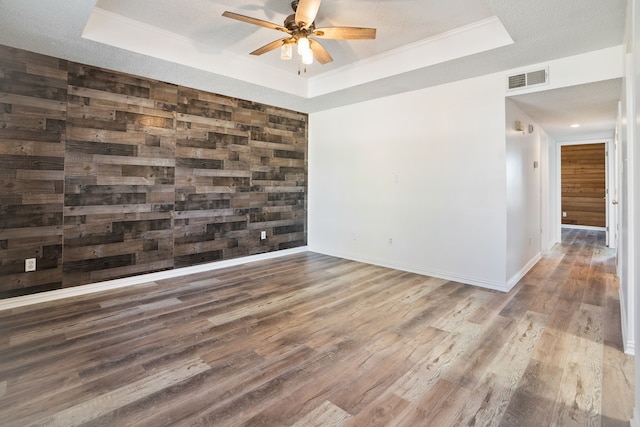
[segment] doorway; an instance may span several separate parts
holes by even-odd
[[[561,226],[571,228],[587,228],[608,231],[607,188],[607,141],[599,141],[595,142],[576,142],[560,144],[560,196]],[[607,232],[607,244],[609,244],[609,237]]]
[[[584,226],[606,228],[606,151],[605,142],[600,143],[572,145],[561,145],[561,199],[562,225]]]

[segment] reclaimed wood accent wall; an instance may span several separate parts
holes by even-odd
[[[78,64],[70,64],[68,81],[67,142],[65,169],[64,243],[63,258],[65,285],[83,284],[174,267],[172,213],[174,205],[175,153],[174,117],[177,86],[119,74]]]
[[[561,194],[562,212],[566,212],[566,217],[562,216],[562,224],[602,227],[606,227],[606,148],[605,143],[592,144],[566,145],[561,147]]]
[[[287,110],[48,57],[0,45],[0,224],[0,298],[83,284],[306,245],[307,155],[307,115]],[[37,272],[24,273],[24,261],[31,257],[37,258]],[[261,240],[260,232],[265,231],[268,238]]]
[[[306,242],[306,116],[263,105],[180,87],[177,110],[175,240],[175,257],[176,267],[300,246]],[[261,231],[267,231],[267,239],[261,240]]]
[[[63,228],[63,202],[66,110],[67,106],[67,62],[31,54],[27,52],[3,48],[0,51],[0,297],[12,296],[35,290],[46,290],[60,288],[63,282],[62,262]],[[37,258],[37,268],[36,272],[25,273],[25,262],[27,258]]]

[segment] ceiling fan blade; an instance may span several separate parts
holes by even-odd
[[[333,59],[329,53],[317,40],[309,39],[310,44],[310,48],[312,51],[315,59],[322,64],[325,64],[329,62],[333,61]]]
[[[375,39],[376,35],[376,28],[347,27],[326,27],[316,29],[313,34],[316,37],[327,39],[347,40],[350,39]]]
[[[286,37],[281,39],[272,42],[250,53],[252,55],[261,55],[276,49],[282,46],[285,41],[289,39],[290,38]]]
[[[315,19],[318,12],[320,6],[321,0],[299,0],[296,11],[295,18],[295,22],[300,28],[304,29],[308,29],[313,23]]]
[[[233,19],[243,22],[263,27],[277,30],[285,32],[290,34],[290,31],[286,28],[282,26],[266,21],[242,15],[227,11],[225,11],[222,16]]]

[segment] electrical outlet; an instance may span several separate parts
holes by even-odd
[[[392,245],[393,241],[392,238],[389,238],[388,240],[388,244],[391,245]]]
[[[25,260],[25,272],[29,272],[36,271],[36,258],[30,258]]]
[[[266,231],[261,231],[261,240],[265,240],[267,237]]]
[[[562,217],[567,217],[567,213],[566,212],[562,212]]]

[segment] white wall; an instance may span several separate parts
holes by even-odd
[[[619,184],[617,198],[619,202],[617,211],[618,219],[618,239],[616,248],[618,261],[617,270],[620,286],[620,301],[622,332],[626,352],[632,355],[634,344],[634,326],[633,317],[634,311],[633,290],[631,277],[633,270],[633,245],[630,240],[633,227],[630,223],[631,208],[629,194],[629,165],[628,155],[629,141],[633,141],[633,127],[627,124],[630,111],[634,111],[631,102],[633,98],[627,95],[632,89],[629,78],[624,78],[623,83],[623,90],[621,96],[621,108],[618,129],[618,139],[615,154],[617,156]]]
[[[309,120],[309,248],[314,251],[506,291],[528,269],[541,248],[548,249],[560,239],[559,231],[549,226],[540,238],[539,225],[560,224],[552,173],[557,167],[555,143],[542,132],[537,136],[540,170],[546,168],[536,195],[529,193],[518,209],[510,210],[510,221],[507,225],[507,183],[513,184],[506,170],[507,156],[505,104],[506,76],[519,70],[508,71],[311,114]],[[511,95],[622,77],[623,68],[619,61],[623,48],[619,46],[525,67],[529,69],[549,67],[550,85],[507,94]],[[511,154],[532,158],[533,154],[521,150],[516,143]],[[517,184],[530,192],[536,177],[527,175],[531,180]],[[519,200],[515,186],[509,199],[509,210]],[[537,199],[542,190],[544,200]]]
[[[495,74],[312,114],[309,120],[309,250],[493,288],[506,290],[506,184],[504,75]]]
[[[620,159],[619,166],[621,170],[621,176],[619,214],[619,233],[618,251],[620,294],[623,335],[626,353],[634,354],[635,340],[634,332],[635,328],[635,317],[634,298],[636,293],[634,283],[634,272],[637,267],[635,261],[635,253],[638,247],[634,241],[634,223],[633,223],[635,204],[633,193],[634,185],[634,171],[633,160],[635,133],[633,122],[629,125],[628,118],[633,117],[635,107],[633,103],[633,85],[631,79],[626,79],[628,96],[622,98],[627,107],[623,111],[622,137],[620,143]]]
[[[623,92],[621,96],[621,118],[618,147],[619,165],[619,203],[618,207],[619,219],[618,227],[620,231],[617,250],[618,260],[618,272],[620,280],[620,295],[622,331],[626,353],[634,354],[636,341],[635,332],[636,327],[635,320],[635,296],[636,292],[634,278],[636,246],[634,240],[634,173],[633,159],[635,135],[636,130],[633,121],[635,106],[634,86],[638,84],[634,77],[634,55],[629,54],[624,57],[627,73],[623,81]]]
[[[631,33],[631,39],[633,58],[632,71],[629,76],[633,84],[633,90],[627,94],[633,99],[631,103],[634,108],[633,114],[629,114],[629,126],[634,128],[633,140],[628,141],[634,148],[629,167],[632,173],[640,172],[640,147],[638,147],[638,135],[640,135],[640,1],[634,0],[630,1],[632,18]],[[632,426],[640,426],[640,357],[635,356],[635,406],[634,417],[632,421]],[[635,263],[637,259],[633,261],[635,269],[629,285],[634,291],[634,303],[635,313],[640,313],[640,301],[638,289],[640,285],[640,270]],[[640,215],[636,213],[630,218],[634,228],[629,237],[635,248],[640,248]],[[630,194],[630,201],[632,205],[640,203],[640,185],[634,185]],[[640,328],[635,328],[635,342],[640,342]]]
[[[541,226],[542,230],[541,239],[541,251],[549,251],[555,243],[559,242],[561,238],[557,224],[560,224],[560,209],[558,203],[558,188],[553,178],[554,171],[558,170],[557,144],[552,138],[543,131],[541,131],[540,145],[541,161]]]
[[[507,193],[507,239],[506,276],[511,286],[515,285],[520,278],[540,259],[541,239],[541,178],[540,169],[541,136],[539,126],[509,99],[506,99],[506,171]],[[520,121],[525,131],[520,131],[515,130],[515,121]],[[533,126],[533,132],[529,133],[529,125]]]

